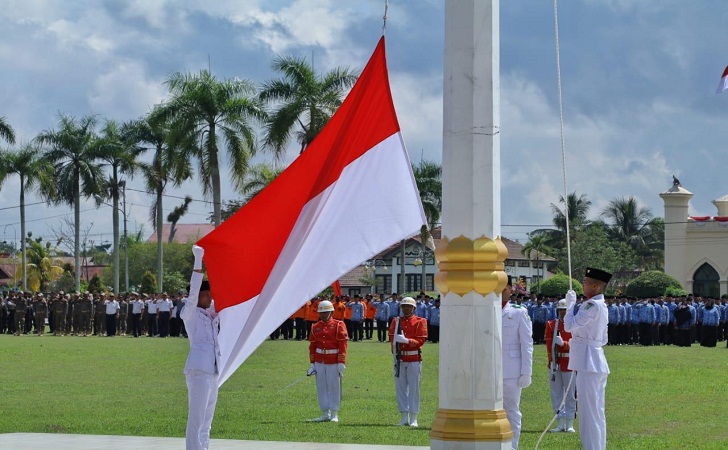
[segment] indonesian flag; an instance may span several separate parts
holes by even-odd
[[[265,189],[231,217],[197,243],[205,249],[204,258],[213,297],[220,319],[220,364],[219,384],[223,383],[283,321],[318,293],[355,267],[395,243],[418,233],[426,220],[392,101],[386,65],[384,36],[382,37],[367,65],[350,93],[327,125],[301,155]],[[302,348],[302,361],[308,361]]]
[[[719,94],[728,89],[728,66],[727,66],[724,71],[721,79],[716,93]]]

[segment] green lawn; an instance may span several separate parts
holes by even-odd
[[[186,420],[186,387],[182,370],[189,345],[185,339],[27,336],[18,337],[4,335],[0,337],[0,432],[30,432],[139,435],[183,437]],[[438,345],[427,344],[424,349],[424,370],[419,430],[391,426],[399,420],[394,394],[388,345],[372,341],[350,344],[339,424],[304,422],[318,415],[313,377],[288,387],[308,369],[307,343],[291,341],[268,341],[222,386],[211,437],[215,438],[412,445],[429,446],[429,428],[437,406],[437,373]],[[728,429],[724,421],[728,399],[725,376],[728,371],[728,351],[723,344],[717,348],[635,347],[606,347],[611,370],[607,390],[608,444],[609,449],[728,449]],[[522,449],[532,448],[551,417],[544,346],[535,349],[533,385],[524,391],[522,399],[523,424]],[[541,445],[542,449],[579,449],[578,434],[547,435]]]

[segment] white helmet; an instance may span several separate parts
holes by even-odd
[[[411,297],[404,297],[401,301],[401,305],[410,305],[414,307],[417,307],[415,299]]]
[[[557,309],[567,309],[567,303],[566,299],[560,299],[557,303]]]
[[[329,301],[326,300],[322,301],[318,304],[317,312],[319,313],[326,312],[333,312],[334,310],[333,304]]]

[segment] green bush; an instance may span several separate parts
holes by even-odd
[[[145,293],[150,294],[155,293],[157,289],[157,277],[151,271],[147,270],[142,276],[141,289],[141,293]]]
[[[689,293],[681,287],[668,286],[665,291],[664,296],[673,297],[686,297]]]
[[[539,283],[535,283],[531,285],[531,293],[538,292],[544,295],[552,297],[563,297],[569,288],[569,277],[564,274],[557,274]],[[583,290],[582,285],[576,280],[572,278],[573,290],[578,294],[582,294]]]
[[[640,298],[653,297],[664,295],[668,287],[683,289],[679,281],[673,277],[661,271],[648,271],[639,276],[628,283],[625,293],[626,295]]]

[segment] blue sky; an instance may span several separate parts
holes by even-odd
[[[211,3],[195,0],[68,1],[6,0],[0,12],[0,65],[2,73],[0,114],[15,128],[21,143],[57,126],[59,112],[80,117],[91,113],[121,122],[142,116],[166,97],[165,78],[174,71],[198,71],[209,66],[218,78],[242,77],[260,83],[277,76],[268,68],[276,54],[313,58],[316,68],[325,71],[337,66],[363,67],[381,34],[384,0],[217,0]],[[663,215],[659,193],[670,187],[673,173],[695,196],[690,206],[693,215],[715,215],[711,201],[728,193],[725,170],[728,165],[728,93],[715,95],[719,78],[728,61],[728,50],[723,42],[728,9],[721,0],[571,0],[559,2],[561,63],[569,191],[585,194],[593,202],[592,218],[613,198],[633,195],[657,216]],[[526,232],[551,222],[551,205],[563,194],[552,1],[510,0],[501,2],[501,126],[503,235],[525,242]],[[439,0],[390,0],[387,28],[387,50],[394,99],[411,159],[441,160],[442,144],[443,2]],[[12,240],[19,231],[17,179],[9,178],[0,191],[2,240]],[[53,237],[64,217],[73,218],[70,207],[28,209],[28,228],[36,236]],[[111,241],[111,211],[108,207],[95,211],[90,203],[82,207],[82,227],[95,242]],[[152,232],[146,216],[153,197],[131,190],[127,196],[131,232],[143,226],[145,236]],[[183,223],[204,222],[212,209],[209,203],[194,202]],[[196,180],[168,193],[203,200]],[[164,210],[171,210],[180,200],[167,198]],[[128,186],[143,190],[141,179],[133,179]],[[227,188],[224,200],[239,197]],[[293,145],[286,161],[296,157]],[[262,152],[256,160],[272,159]],[[27,202],[39,201],[31,193]]]

